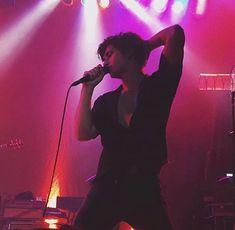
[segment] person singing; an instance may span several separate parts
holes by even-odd
[[[96,177],[90,190],[74,222],[74,229],[81,230],[111,230],[119,221],[124,221],[131,225],[135,230],[172,230],[165,203],[161,193],[159,175],[161,168],[167,160],[166,129],[172,103],[175,96],[182,72],[185,37],[183,28],[179,25],[173,25],[162,30],[147,40],[143,40],[140,36],[132,32],[122,33],[107,38],[99,45],[97,54],[101,57],[104,68],[101,64],[84,73],[90,76],[90,81],[83,84],[76,116],[76,133],[77,139],[86,141],[95,138],[100,135],[103,148],[99,162]],[[94,89],[103,80],[107,68],[111,78],[117,78],[121,80],[121,85],[116,89],[99,96],[91,109],[91,102]],[[148,76],[143,70],[151,51],[163,46],[157,70]]]

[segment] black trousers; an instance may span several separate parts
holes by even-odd
[[[152,176],[142,176],[136,175],[132,176],[128,176],[121,179],[111,178],[99,180],[95,182],[88,194],[76,218],[74,225],[75,227],[82,226],[89,230],[112,230],[115,225],[120,221],[124,221],[131,225],[134,229],[149,230],[172,230],[163,199],[161,195],[160,184],[158,179]]]

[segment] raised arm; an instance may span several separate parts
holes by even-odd
[[[93,80],[83,84],[80,97],[75,119],[75,135],[78,140],[89,140],[95,138],[98,134],[98,133],[92,121],[91,106],[91,101],[93,92],[96,85],[102,80],[104,76],[104,72],[102,70],[101,65],[100,65],[87,72],[86,70],[85,74],[89,74]]]
[[[184,48],[185,38],[184,31],[182,27],[178,25],[174,25],[164,29],[153,36],[148,40],[147,40],[149,47],[150,51],[161,46],[164,46],[163,51],[163,53],[166,58],[170,63],[174,64],[178,64],[182,63],[184,51],[183,48]]]

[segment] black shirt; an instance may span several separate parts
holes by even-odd
[[[104,94],[96,100],[92,109],[92,116],[94,124],[98,132],[101,136],[101,140],[103,149],[99,163],[97,174],[98,178],[105,175],[124,176],[134,167],[144,174],[158,174],[167,157],[166,134],[166,127],[169,116],[171,106],[175,95],[182,71],[182,64],[174,65],[168,62],[164,55],[161,55],[159,69],[150,76],[146,77],[140,84],[136,108],[131,119],[129,127],[125,127],[118,122],[118,102],[122,86],[115,90]]]

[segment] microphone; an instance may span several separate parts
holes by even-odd
[[[92,80],[93,80],[89,74],[85,74],[85,76],[84,76],[78,80],[74,82],[73,82],[71,86],[75,86],[82,83],[88,82]],[[105,65],[101,67],[101,72],[102,70],[105,74],[109,73],[109,67],[106,65]]]

